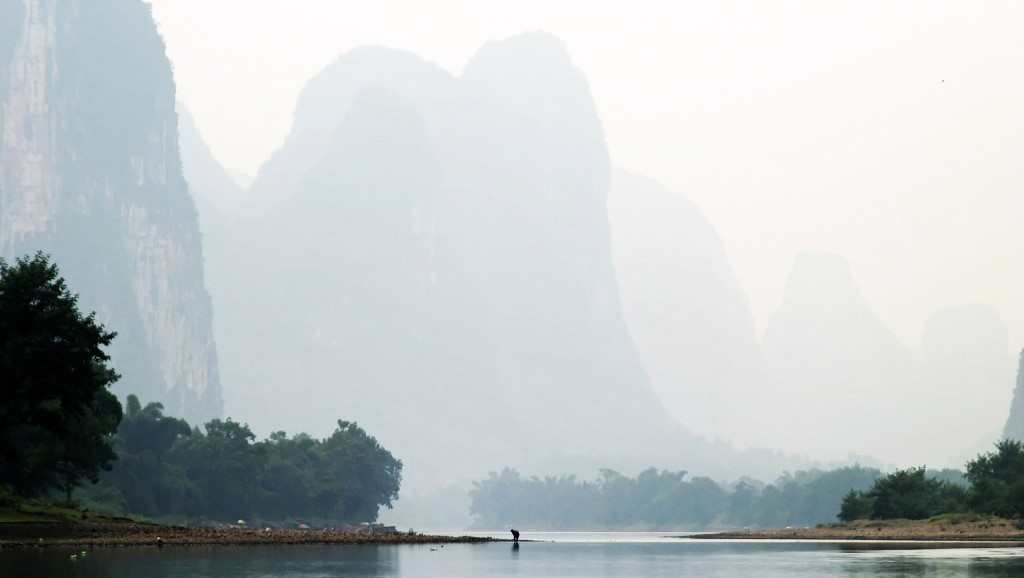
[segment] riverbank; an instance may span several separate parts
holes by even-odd
[[[425,544],[472,543],[499,541],[488,537],[434,535],[409,532],[379,532],[338,530],[334,529],[225,528],[192,527],[158,524],[123,518],[83,513],[72,516],[65,512],[54,510],[45,512],[0,511],[0,548],[49,547],[191,546],[212,545],[292,545],[315,544]]]
[[[732,531],[695,535],[691,538],[700,539],[811,540],[882,540],[905,541],[960,541],[981,542],[1008,541],[1024,543],[1024,530],[1020,529],[1016,521],[992,517],[960,514],[939,516],[925,520],[860,520],[852,522],[822,525],[804,528],[760,529]]]
[[[0,548],[25,547],[60,547],[64,546],[85,547],[152,546],[251,545],[355,544],[434,544],[491,542],[495,539],[470,536],[445,536],[403,532],[374,534],[348,532],[326,529],[297,530],[291,529],[254,530],[193,528],[127,523],[110,525],[89,523],[77,524],[53,524],[26,523],[22,524],[0,524]]]

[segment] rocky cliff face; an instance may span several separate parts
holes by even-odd
[[[1022,351],[1019,358],[1016,381],[1010,413],[1003,432],[1003,437],[1013,439],[1024,440],[1024,351]]]
[[[178,138],[183,174],[199,214],[201,229],[204,236],[223,229],[226,224],[221,222],[236,214],[243,203],[245,194],[241,187],[232,179],[221,165],[216,161],[201,135],[190,112],[179,102],[176,107],[178,119]]]
[[[759,345],[755,336],[753,317],[718,235],[694,204],[651,179],[619,170],[613,172],[609,204],[614,262],[622,293],[625,317],[656,390],[670,411],[695,431],[712,432],[727,439],[748,441],[757,440],[757,433],[749,430],[749,415],[758,409],[748,402],[748,393],[762,378]]]
[[[164,402],[170,412],[199,420],[220,414],[221,403],[216,351],[211,330],[211,305],[203,283],[202,256],[195,210],[182,174],[178,149],[174,86],[168,61],[147,4],[118,0],[19,0],[3,3],[0,16],[0,220],[0,257],[9,258],[39,250],[50,251],[81,298],[84,309],[95,309],[105,324],[120,333],[110,354],[123,377],[115,390]]]

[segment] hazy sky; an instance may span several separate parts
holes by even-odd
[[[524,31],[545,30],[562,38],[590,81],[615,163],[665,182],[697,203],[720,232],[762,328],[779,303],[785,276],[797,252],[826,250],[846,255],[871,305],[906,344],[916,348],[925,320],[936,307],[969,303],[993,304],[1010,327],[1011,347],[1024,346],[1024,268],[1021,264],[1024,168],[1024,42],[1019,41],[1024,2],[620,2],[529,0],[494,2],[449,0],[352,2],[331,0],[151,0],[175,68],[180,97],[192,111],[215,156],[231,171],[252,174],[282,141],[289,128],[295,100],[304,83],[338,55],[358,45],[373,44],[409,49],[457,74],[480,44]]]

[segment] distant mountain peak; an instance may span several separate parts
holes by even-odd
[[[668,416],[654,391],[626,328],[613,266],[607,207],[610,159],[589,86],[560,41],[543,34],[529,34],[484,46],[459,79],[410,53],[377,48],[354,49],[323,70],[303,91],[287,142],[262,169],[252,189],[271,209],[216,238],[234,246],[211,254],[229,256],[215,264],[220,285],[246,288],[219,296],[225,375],[245,388],[234,398],[254,425],[269,421],[263,399],[278,394],[273,427],[310,427],[311,416],[325,428],[336,411],[365,424],[415,468],[419,484],[478,476],[481,469],[511,465],[581,468],[684,464],[679,446],[687,446],[686,467],[724,473],[722,450],[688,433]]]
[[[796,257],[785,286],[783,308],[791,307],[826,315],[835,311],[837,305],[867,309],[867,305],[857,283],[854,279],[848,261],[839,254],[803,252]]]

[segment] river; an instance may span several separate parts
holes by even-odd
[[[961,549],[900,544],[813,542],[704,541],[649,533],[524,533],[524,537],[543,541],[521,543],[518,548],[509,543],[379,546],[334,546],[109,548],[92,550],[72,560],[69,549],[0,550],[0,576],[7,578],[115,578],[402,577],[428,578],[535,577],[719,577],[948,576],[999,577],[1024,576],[1024,548]]]

